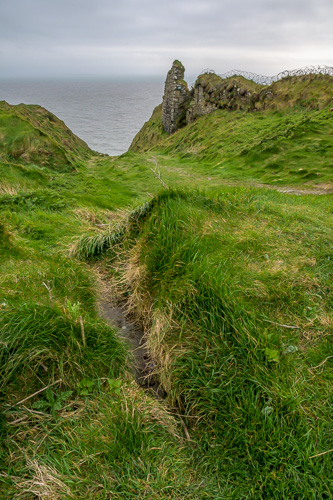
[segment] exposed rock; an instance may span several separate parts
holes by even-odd
[[[197,117],[209,114],[218,109],[227,109],[231,110],[240,109],[250,109],[254,107],[251,97],[251,92],[245,87],[235,80],[227,82],[213,72],[208,72],[199,76],[192,91],[192,99],[187,109],[187,124],[193,122]]]
[[[186,125],[186,107],[189,97],[189,92],[187,83],[184,80],[184,76],[185,68],[179,61],[175,60],[170,71],[168,72],[165,84],[165,88],[163,100],[163,104],[162,121],[164,130],[170,134],[174,132],[183,125]]]
[[[247,82],[243,79],[240,81],[232,78],[227,81],[211,71],[202,74],[198,77],[193,89],[189,90],[187,84],[184,80],[184,75],[185,69],[181,62],[176,60],[173,64],[171,69],[168,73],[165,84],[165,90],[163,100],[162,122],[164,131],[171,134],[181,127],[194,121],[197,117],[209,114],[218,109],[227,109],[231,110],[240,109],[254,109],[257,99],[252,98],[252,92],[247,86]]]

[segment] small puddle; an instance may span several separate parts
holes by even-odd
[[[134,365],[133,370],[137,382],[142,388],[151,389],[160,398],[166,398],[166,393],[160,385],[157,378],[154,374],[154,364],[150,357],[144,341],[144,332],[141,326],[137,323],[130,321],[125,309],[118,305],[112,302],[101,300],[99,303],[99,309],[101,317],[105,319],[110,325],[117,328],[120,336],[128,341],[131,346],[134,358]]]

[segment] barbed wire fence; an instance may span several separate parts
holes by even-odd
[[[225,79],[235,76],[241,76],[256,83],[263,85],[270,85],[275,82],[287,77],[299,76],[303,76],[312,74],[319,75],[326,75],[333,76],[333,67],[328,66],[324,65],[320,65],[316,66],[307,66],[299,69],[293,70],[285,70],[274,76],[266,76],[246,71],[243,71],[235,69],[222,74],[217,74],[220,78]],[[210,69],[206,69],[201,72],[201,75],[208,73],[212,74],[216,74],[215,71]]]

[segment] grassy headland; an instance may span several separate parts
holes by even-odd
[[[258,183],[322,191],[332,189],[332,113],[326,91],[304,81],[280,82],[280,95],[290,95],[290,106],[253,112],[219,110],[168,136],[162,132],[159,107],[134,141],[130,152],[115,159],[94,153],[53,115],[38,107],[1,105],[0,110],[0,290],[0,464],[0,498],[144,498],[159,499],[332,498],[332,272],[332,195],[292,195],[254,186]],[[163,403],[137,386],[131,371],[131,350],[112,327],[98,317],[99,274],[111,282],[115,293],[145,326],[148,346],[168,398]],[[307,92],[308,106],[296,99]],[[158,175],[170,188],[162,188]]]
[[[162,130],[162,107],[158,106],[154,111],[152,116],[133,140],[130,150],[134,152],[150,152],[161,157],[161,164],[169,165],[170,157],[184,168],[190,169],[192,175],[205,173],[211,177],[212,182],[219,183],[223,180],[234,180],[244,182],[263,182],[269,185],[294,185],[301,184],[307,186],[332,184],[333,112],[333,86],[330,77],[319,76],[317,77],[287,78],[275,83],[268,88],[254,84],[256,91],[261,87],[266,90],[270,89],[274,97],[260,109],[253,111],[230,110],[222,109],[198,118],[191,124],[179,130],[170,136]],[[245,83],[237,80],[238,86]],[[217,75],[207,75],[212,78]]]

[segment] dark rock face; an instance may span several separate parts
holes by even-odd
[[[162,121],[164,130],[170,134],[176,131],[181,126],[186,123],[186,104],[189,98],[189,93],[187,84],[184,80],[184,74],[185,70],[183,65],[177,60],[173,64],[171,70],[168,72],[165,84],[165,88],[163,102]]]

